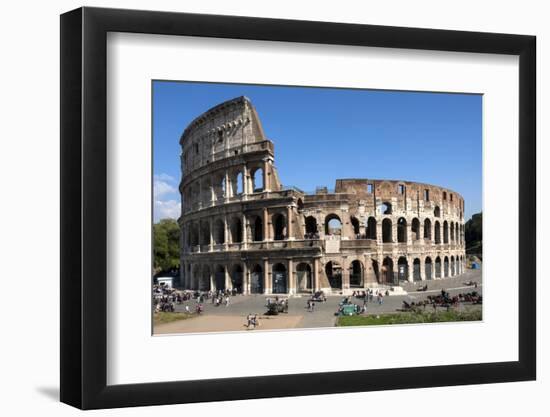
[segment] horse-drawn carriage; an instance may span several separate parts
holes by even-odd
[[[280,299],[276,298],[275,300],[268,299],[268,301],[266,305],[267,309],[266,315],[277,315],[281,313],[288,313],[288,299]]]

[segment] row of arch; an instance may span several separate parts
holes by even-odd
[[[264,267],[258,263],[251,265],[249,277],[246,277],[242,265],[238,263],[229,266],[225,266],[220,264],[216,265],[212,268],[207,264],[201,265],[197,264],[188,266],[188,272],[189,279],[186,286],[190,289],[201,291],[233,289],[238,293],[244,293],[261,294],[265,293],[266,283]],[[271,292],[275,294],[285,294],[289,292],[289,280],[287,266],[283,263],[274,263],[269,270],[271,274]],[[303,293],[310,293],[314,288],[312,269],[311,265],[307,262],[301,262],[296,265],[294,272],[296,280],[296,292]]]
[[[233,289],[240,293],[262,294],[266,292],[267,272],[271,274],[271,293],[278,294],[285,294],[290,292],[289,273],[287,265],[281,262],[276,262],[266,271],[260,263],[252,264],[248,270],[249,274],[245,274],[242,264],[238,263],[227,265],[188,264],[185,271],[188,278],[185,285],[189,289],[203,291]],[[416,257],[410,263],[408,257],[402,256],[397,258],[385,257],[380,265],[378,260],[372,259],[370,267],[374,280],[367,280],[365,265],[361,260],[356,259],[349,264],[347,272],[349,276],[349,288],[365,288],[369,283],[390,284],[397,284],[401,281],[418,281],[444,278],[456,276],[464,272],[464,255],[450,256],[438,256],[434,258],[428,256],[423,259]],[[307,262],[298,262],[292,272],[295,278],[295,292],[300,293],[309,293],[313,290],[317,290],[311,264]],[[325,264],[324,273],[331,288],[337,290],[343,288],[344,280],[342,266],[336,261],[330,261]]]
[[[408,233],[411,233],[411,240],[414,241],[424,239],[432,241],[432,220],[426,218],[423,223],[423,233],[421,233],[421,224],[419,218],[413,218],[409,227],[407,220],[403,216],[397,220],[396,229],[396,234],[394,238],[392,218],[383,218],[381,230],[383,243],[391,243],[395,241],[399,243],[406,243],[408,240]],[[445,243],[456,243],[463,244],[464,240],[464,225],[454,222],[443,221],[442,226],[439,220],[435,220],[433,230],[433,240],[436,244]],[[350,219],[355,237],[377,240],[377,221],[375,217],[369,217],[366,223],[365,233],[361,235],[361,226],[359,220],[353,216]],[[324,231],[326,235],[337,235],[342,233],[342,222],[338,215],[334,214],[330,214],[325,217]],[[314,236],[318,235],[319,231],[317,220],[314,216],[307,216],[305,219],[305,226],[306,236]]]
[[[185,210],[192,208],[194,203],[203,203],[207,204],[213,202],[221,203],[228,198],[250,193],[261,192],[266,189],[264,170],[263,165],[257,165],[250,167],[239,167],[211,175],[203,178],[188,186],[183,195],[183,204]]]

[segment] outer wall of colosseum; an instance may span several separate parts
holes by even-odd
[[[417,281],[441,279],[463,273],[465,257],[464,228],[464,200],[457,192],[441,187],[413,182],[378,179],[338,179],[333,193],[320,187],[311,195],[294,188],[284,188],[280,182],[274,162],[274,144],[265,137],[257,112],[247,98],[239,97],[216,106],[198,117],[187,128],[180,139],[182,179],[180,186],[182,201],[182,215],[179,220],[181,231],[181,283],[187,289],[205,290],[234,289],[243,293],[286,294],[305,293],[320,290],[330,293],[346,293],[353,290],[398,285],[399,281]]]

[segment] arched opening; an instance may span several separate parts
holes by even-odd
[[[221,244],[225,243],[224,223],[221,219],[217,219],[214,223],[213,228],[213,233],[214,243],[217,244]]]
[[[405,218],[402,217],[398,219],[397,226],[397,235],[398,243],[406,243],[407,241],[407,222]]]
[[[356,217],[352,216],[351,216],[350,220],[353,228],[353,232],[356,238],[360,238],[360,223],[358,219]]]
[[[287,270],[285,266],[281,263],[276,263],[278,264],[273,265],[272,270],[272,292],[276,294],[283,294],[288,292],[287,277]]]
[[[243,291],[243,269],[241,265],[240,264],[236,264],[232,267],[231,278],[232,288],[238,293],[242,293]]]
[[[262,268],[258,263],[251,269],[250,280],[250,292],[253,294],[264,294],[263,272]]]
[[[382,233],[383,243],[391,243],[392,241],[392,224],[391,219],[387,218],[383,220],[382,225]]]
[[[231,243],[237,243],[242,242],[242,224],[241,220],[237,217],[233,217],[231,221],[230,231],[231,235]]]
[[[261,217],[256,215],[254,219],[251,223],[251,229],[252,227],[251,233],[253,241],[262,241],[263,239],[263,221]]]
[[[461,243],[460,241],[459,226],[458,222],[456,223],[455,224],[455,242],[456,244],[460,244]]]
[[[191,244],[192,246],[196,246],[199,245],[199,227],[197,223],[192,223],[191,226],[190,236]]]
[[[316,218],[313,216],[309,216],[305,218],[305,227],[306,231],[305,236],[306,239],[315,239],[319,237],[318,234],[318,227]]]
[[[363,272],[364,268],[362,262],[358,260],[355,260],[351,262],[349,269],[350,283],[350,287],[364,287]]]
[[[210,225],[208,221],[202,221],[201,224],[201,231],[200,236],[201,240],[200,244],[203,245],[209,245],[210,243]]]
[[[330,285],[332,289],[342,289],[342,268],[337,262],[329,261],[325,267],[325,272]]]
[[[421,262],[419,258],[415,258],[413,262],[413,280],[415,281],[419,281],[422,279],[421,274]]]
[[[398,260],[398,280],[401,281],[406,281],[408,280],[409,268],[408,262],[406,257],[400,257]]]
[[[219,202],[223,201],[225,192],[225,175],[218,175],[215,179],[213,184],[215,197],[216,201]]]
[[[441,244],[441,236],[440,225],[439,221],[436,221],[434,226],[435,242],[437,244]]]
[[[391,203],[387,202],[384,202],[378,206],[378,212],[382,215],[388,215],[392,214],[392,207]]]
[[[454,243],[455,237],[454,231],[455,231],[454,223],[452,221],[450,224],[450,242],[453,243]]]
[[[243,172],[238,172],[236,176],[235,191],[235,195],[240,195],[244,193],[244,177],[242,173]]]
[[[312,273],[310,265],[307,263],[299,263],[296,269],[297,287],[297,291],[303,293],[308,293],[312,291]]]
[[[441,213],[440,212],[440,208],[439,206],[435,206],[434,211],[434,217],[440,217]]]
[[[377,283],[380,283],[380,274],[379,265],[377,261],[376,260],[372,260],[372,267],[373,273],[375,277]]]
[[[430,257],[426,257],[425,262],[425,279],[427,280],[431,280],[432,278],[432,261]]]
[[[390,257],[386,257],[383,261],[382,270],[382,283],[390,284],[394,284],[395,283],[394,276],[393,265],[393,261]]]
[[[446,255],[444,258],[444,262],[443,269],[444,277],[448,277],[449,275],[449,259]]]
[[[286,219],[284,215],[279,213],[273,216],[272,220],[273,228],[274,240],[284,240],[286,237]]]
[[[194,265],[192,269],[191,285],[191,289],[195,290],[199,290],[200,286],[200,277],[201,273],[200,266],[198,265]]]
[[[369,217],[367,222],[367,226],[366,235],[367,239],[371,239],[376,240],[377,238],[377,233],[376,229],[377,223],[375,217]]]
[[[432,234],[431,223],[430,219],[426,218],[424,222],[424,239],[426,239],[430,241],[432,240]]]
[[[297,203],[297,211],[298,213],[302,213],[304,209],[304,204],[302,199],[300,198],[298,198]]]
[[[208,291],[211,289],[210,282],[210,269],[208,265],[204,265],[202,271],[202,275],[199,284],[199,291]]]
[[[443,242],[444,244],[448,244],[449,242],[449,226],[447,221],[444,221],[443,226]]]
[[[264,182],[264,177],[262,168],[257,168],[252,172],[251,176],[252,178],[253,192],[259,192],[263,191],[265,187]]]
[[[420,222],[418,218],[414,218],[412,221],[411,228],[411,233],[412,233],[411,237],[413,241],[415,241],[421,239],[420,232]]]
[[[342,225],[341,219],[335,214],[329,214],[325,219],[325,234],[328,235],[341,235]]]
[[[218,291],[222,290],[222,291],[226,289],[225,280],[225,270],[224,266],[218,264],[215,268],[214,279],[216,288],[214,288]]]
[[[435,277],[437,278],[441,278],[441,272],[442,274],[441,267],[441,258],[438,256],[435,261]]]

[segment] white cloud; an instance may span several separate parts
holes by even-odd
[[[175,180],[175,178],[165,173],[160,173],[162,174],[158,174],[154,175],[154,179],[156,180],[170,182],[174,182]]]
[[[167,182],[160,180],[155,179],[153,184],[154,196],[156,198],[157,198],[168,195],[169,194],[174,194],[178,192],[177,188]]]
[[[168,218],[176,219],[180,216],[181,212],[181,205],[179,201],[173,200],[155,200],[154,207],[154,221],[157,222],[161,219]]]

